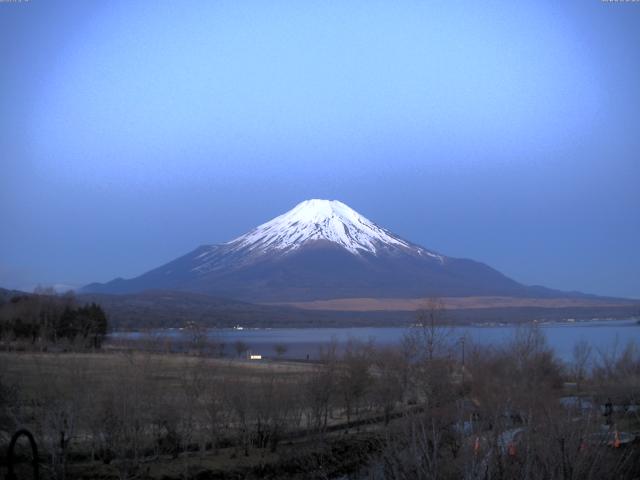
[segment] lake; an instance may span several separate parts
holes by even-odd
[[[316,358],[321,347],[335,339],[341,346],[350,339],[365,341],[372,340],[376,345],[385,346],[398,344],[410,329],[406,327],[354,327],[352,328],[284,328],[262,329],[210,329],[205,332],[210,339],[227,344],[226,351],[227,355],[234,355],[233,344],[238,341],[244,342],[253,353],[269,357],[275,357],[274,346],[282,344],[288,348],[283,357],[291,359]],[[640,342],[640,326],[635,318],[625,320],[598,320],[579,322],[548,323],[539,325],[546,337],[549,344],[563,361],[570,361],[574,345],[584,339],[597,351],[609,351],[614,348],[622,348],[630,341]],[[467,338],[470,342],[485,345],[498,345],[513,338],[518,327],[514,325],[470,325],[450,327],[452,339]],[[191,337],[191,332],[181,329],[164,329],[150,332],[116,332],[110,335],[110,339],[142,340],[150,336],[159,339],[169,339],[177,341],[188,341]]]

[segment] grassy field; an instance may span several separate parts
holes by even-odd
[[[598,308],[613,307],[632,307],[637,309],[640,305],[637,300],[598,298],[527,298],[488,296],[482,297],[444,297],[440,299],[444,308],[451,310],[510,308],[523,308],[532,307],[556,309],[575,307],[594,307]],[[295,302],[272,304],[291,306],[307,310],[334,311],[357,311],[361,312],[376,311],[415,311],[425,307],[430,299],[426,298],[342,298],[341,299],[319,300],[303,302]]]
[[[162,387],[167,393],[182,388],[185,372],[191,371],[195,368],[209,372],[213,377],[255,380],[267,374],[294,379],[311,371],[315,368],[313,364],[288,361],[221,359],[178,354],[161,354],[134,352],[84,353],[24,353],[0,352],[0,375],[6,383],[16,386],[27,393],[36,394],[51,381],[72,383],[80,380],[94,384],[116,372],[125,372],[134,366],[143,368],[148,374],[146,378]]]

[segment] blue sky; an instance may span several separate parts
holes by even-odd
[[[395,233],[444,254],[481,260],[523,283],[602,294],[640,298],[640,52],[640,4],[591,1],[480,2],[374,1],[56,1],[0,2],[0,287],[31,288],[37,283],[75,285],[137,275],[203,244],[224,242],[308,198],[339,199]]]

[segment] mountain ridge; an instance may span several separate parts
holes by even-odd
[[[132,279],[119,278],[103,284],[96,283],[85,286],[81,291],[85,293],[132,293],[156,289],[190,291],[254,302],[284,302],[366,297],[398,298],[477,296],[507,296],[524,297],[585,296],[580,293],[559,291],[538,286],[524,286],[486,264],[474,260],[449,257],[408,241],[379,226],[343,203],[335,200],[312,199],[301,202],[292,209],[223,244],[201,246],[182,256]]]

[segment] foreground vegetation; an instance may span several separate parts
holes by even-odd
[[[640,473],[640,451],[629,435],[640,429],[638,405],[640,390],[640,353],[635,345],[611,352],[592,352],[587,344],[577,346],[572,365],[561,365],[537,328],[522,328],[508,345],[492,348],[452,342],[449,331],[426,318],[396,349],[379,349],[367,343],[350,342],[339,354],[336,344],[326,346],[317,362],[258,362],[214,357],[216,349],[198,342],[190,354],[160,354],[142,350],[87,350],[86,346],[62,354],[41,351],[0,353],[0,435],[5,446],[11,433],[21,426],[30,429],[39,441],[44,478],[313,478],[424,479],[529,479],[636,478]]]

